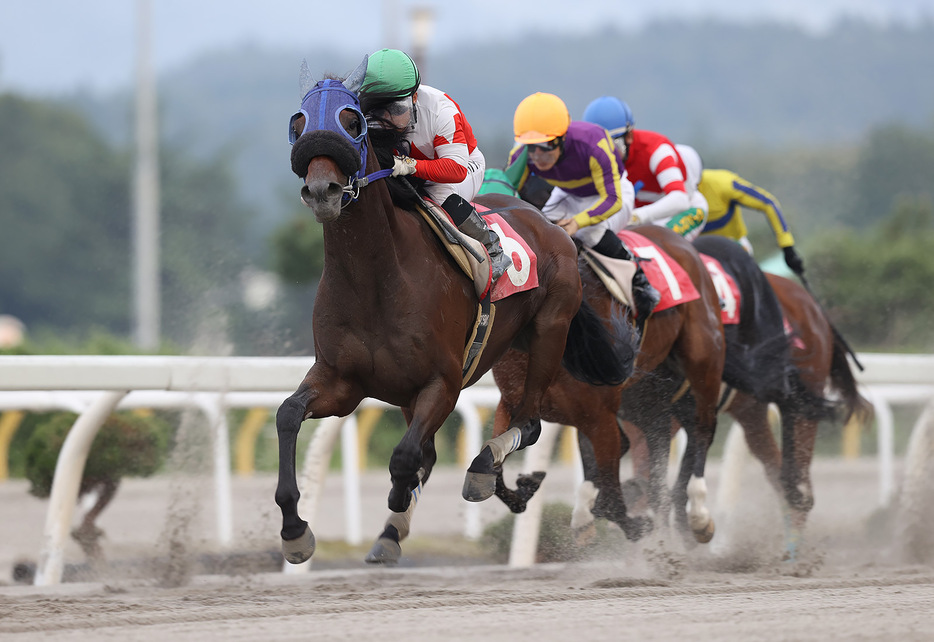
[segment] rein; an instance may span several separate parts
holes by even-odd
[[[391,167],[386,169],[382,169],[362,177],[349,176],[347,185],[342,188],[342,209],[359,198],[361,189],[365,187],[370,183],[390,176],[393,170]]]

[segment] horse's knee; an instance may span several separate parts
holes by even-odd
[[[276,418],[276,426],[278,434],[289,433],[297,433],[304,418],[305,410],[305,404],[293,395],[285,400],[278,408]]]

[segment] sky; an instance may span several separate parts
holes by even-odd
[[[307,0],[0,0],[0,90],[48,96],[75,90],[108,91],[130,85],[135,63],[138,5],[149,5],[152,39],[152,55],[157,72],[169,70],[202,53],[250,44],[268,48],[330,47],[363,54],[385,45],[408,49],[412,46],[411,16],[418,7],[430,10],[432,27],[427,52],[463,48],[467,65],[470,47],[485,39],[506,39],[528,32],[578,34],[611,26],[633,31],[653,20],[714,18],[733,22],[776,21],[797,25],[817,34],[828,29],[841,17],[857,17],[877,23],[909,24],[934,18],[934,0],[429,0],[357,0],[353,3]]]

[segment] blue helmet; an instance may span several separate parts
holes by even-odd
[[[608,96],[601,96],[590,103],[584,111],[583,120],[589,122],[600,125],[610,133],[611,137],[616,138],[621,136],[632,130],[634,123],[632,111],[626,103],[614,97]]]

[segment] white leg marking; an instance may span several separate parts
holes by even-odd
[[[592,511],[599,492],[591,481],[584,481],[579,487],[576,496],[576,502],[572,514],[571,527],[576,530],[589,525],[595,520]]]
[[[707,486],[704,478],[699,478],[692,475],[687,487],[688,501],[688,510],[689,524],[692,530],[699,531],[705,529],[710,520],[710,516],[709,511],[706,505],[707,493]]]
[[[509,429],[498,437],[488,440],[483,446],[490,446],[494,460],[494,465],[502,464],[506,456],[518,449],[522,437],[521,430],[518,426]]]

